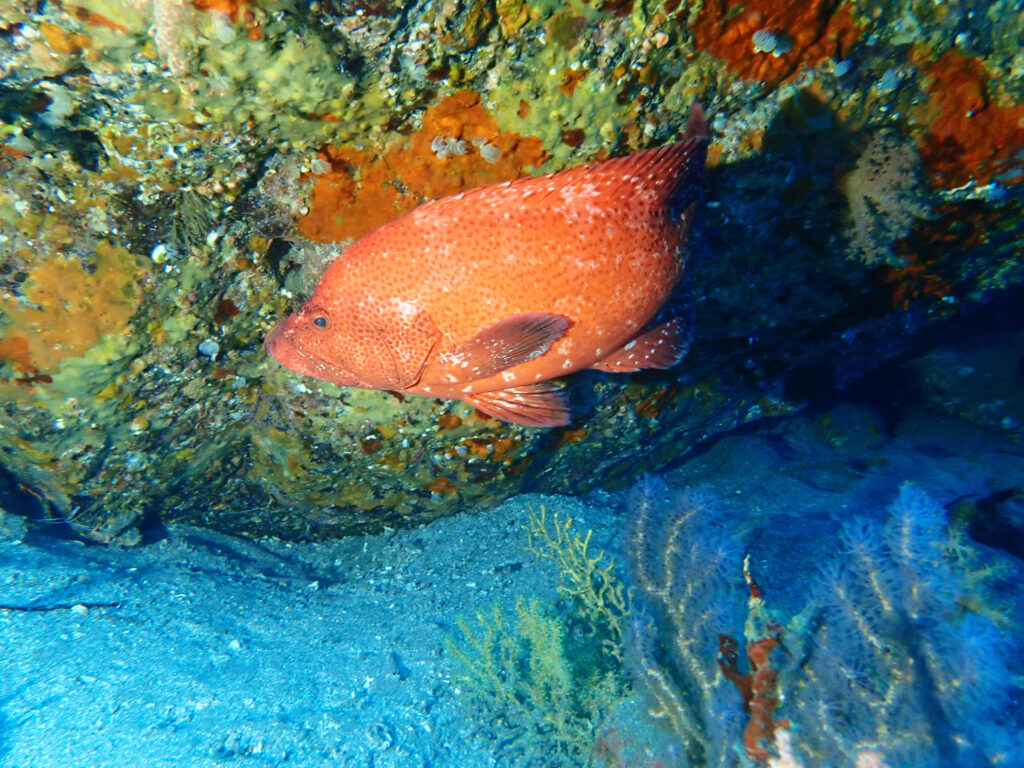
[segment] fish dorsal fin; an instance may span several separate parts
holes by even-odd
[[[682,211],[698,198],[703,182],[703,168],[710,139],[703,110],[696,104],[692,107],[684,139],[674,144],[642,151],[549,174],[479,187],[424,204],[411,213],[411,218],[438,216],[456,218],[466,211],[506,210],[510,207],[518,211],[547,210],[572,201],[596,197],[605,205],[610,201],[644,200],[649,206],[668,205],[673,212]]]
[[[557,182],[556,189],[585,194],[592,190],[609,200],[644,199],[655,205],[669,203],[674,210],[683,210],[696,199],[703,185],[703,170],[710,138],[703,111],[699,104],[694,104],[691,110],[685,135],[682,141],[669,145],[640,151],[624,156],[583,166],[552,175],[552,181]]]
[[[464,396],[464,400],[488,415],[498,419],[527,426],[546,427],[564,426],[569,423],[570,412],[563,392],[548,380],[520,387],[515,387]]]
[[[450,353],[441,354],[441,365],[458,377],[458,381],[469,382],[488,377],[538,357],[546,352],[552,344],[564,335],[569,326],[568,320],[563,316],[540,312],[529,312],[510,316],[488,326]]]
[[[705,142],[710,141],[710,134],[706,119],[706,115],[702,106],[699,102],[695,102],[691,105],[683,141],[693,138],[703,139]]]
[[[672,367],[681,361],[688,351],[688,339],[684,331],[684,322],[679,318],[674,318],[642,333],[617,350],[601,359],[591,367],[598,370],[615,373],[627,373],[649,368],[664,369]]]
[[[639,193],[658,203],[668,203],[674,211],[682,211],[697,199],[703,186],[703,170],[710,138],[703,109],[695,103],[691,109],[684,139],[674,144],[638,152],[581,169],[591,171],[592,181],[607,184],[609,194],[627,195]]]

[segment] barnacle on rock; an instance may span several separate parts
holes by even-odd
[[[691,30],[698,48],[707,50],[725,62],[726,67],[743,79],[757,79],[773,85],[792,77],[805,66],[810,66],[849,49],[859,36],[860,32],[848,5],[818,0],[801,3],[791,3],[787,0],[757,0],[753,2],[723,1],[705,2]]]

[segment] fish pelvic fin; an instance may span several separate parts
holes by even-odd
[[[463,399],[487,415],[500,420],[526,426],[543,427],[554,427],[568,425],[570,418],[570,412],[564,392],[550,381],[545,381],[529,385],[467,395]]]

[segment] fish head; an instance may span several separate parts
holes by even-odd
[[[285,367],[293,371],[342,386],[368,388],[387,388],[393,378],[380,352],[386,352],[372,327],[353,312],[337,302],[323,302],[315,294],[312,299],[278,325],[267,338],[265,344],[269,353]]]
[[[364,291],[349,294],[338,291],[329,271],[308,302],[277,326],[266,340],[267,351],[288,369],[342,386],[389,390],[404,390],[414,385],[420,378],[426,359],[433,349],[440,335],[427,313],[411,302],[389,297],[383,298]]]

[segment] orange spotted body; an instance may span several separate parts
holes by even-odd
[[[696,204],[708,137],[702,111],[694,106],[686,139],[678,144],[549,175],[481,187],[426,204],[360,239],[329,266],[308,302],[274,330],[266,343],[271,354],[291,370],[342,385],[464,400],[498,419],[546,427],[568,423],[569,413],[561,393],[550,380],[588,367],[617,372],[675,365],[686,350],[679,318],[651,323],[683,275],[689,229]]]

